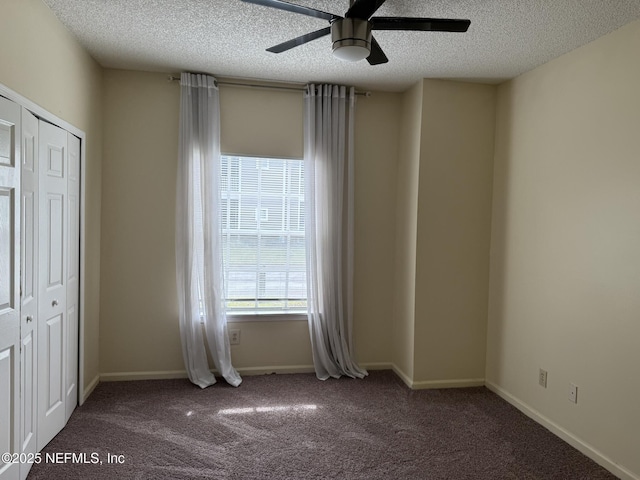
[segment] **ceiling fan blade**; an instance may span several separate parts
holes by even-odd
[[[386,63],[389,61],[385,54],[376,40],[372,36],[371,41],[371,49],[369,57],[367,57],[367,61],[368,61],[370,65],[376,65]]]
[[[461,32],[466,32],[471,24],[470,20],[456,19],[415,18],[397,17],[375,17],[371,19],[372,30],[398,30],[421,31]]]
[[[386,0],[356,0],[351,6],[345,15],[346,18],[369,19],[375,12]]]
[[[339,17],[335,15],[311,8],[297,5],[280,0],[241,0],[246,3],[250,3],[282,10],[294,13],[297,13],[330,21]]]
[[[310,33],[309,33],[290,40],[286,42],[276,45],[267,49],[267,51],[274,53],[281,53],[288,50],[316,39],[331,34],[331,27],[327,27]]]

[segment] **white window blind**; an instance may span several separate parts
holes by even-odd
[[[228,314],[244,314],[288,312],[306,312],[306,271],[304,219],[304,168],[302,160],[245,157],[222,155],[221,185],[225,295]]]

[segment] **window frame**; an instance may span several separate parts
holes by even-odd
[[[308,317],[307,311],[307,307],[303,307],[305,311],[269,311],[235,312],[226,308],[226,314],[228,323],[258,322],[302,321],[307,321]],[[223,157],[256,159],[256,169],[265,170],[271,170],[271,160],[292,160],[302,162],[305,160],[301,157],[279,156],[271,156],[235,153],[221,152],[221,162]],[[242,176],[240,162],[238,162],[238,171],[237,190],[233,190],[232,193],[238,196],[242,194],[241,181]],[[304,215],[304,211],[298,212],[300,217],[297,224],[299,229],[302,225],[303,238],[305,238],[306,232],[303,219],[300,215]],[[238,201],[238,211],[242,203]],[[232,199],[228,196],[227,201]],[[226,294],[224,300],[226,303]],[[304,201],[300,203],[304,205]]]

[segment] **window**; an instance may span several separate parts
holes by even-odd
[[[304,168],[302,160],[246,157],[223,155],[221,159],[221,184],[224,273],[227,314],[292,313],[306,313],[306,259],[304,221]]]

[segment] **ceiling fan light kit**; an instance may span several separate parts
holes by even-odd
[[[366,20],[351,18],[344,18],[333,21],[331,25],[332,47],[333,55],[342,60],[353,62],[362,60],[369,57],[371,49],[371,24]]]
[[[470,24],[469,20],[399,17],[371,17],[387,0],[351,0],[349,8],[343,17],[308,7],[298,5],[281,0],[242,0],[242,1],[293,13],[305,15],[329,21],[330,26],[295,38],[269,48],[266,50],[273,53],[281,53],[319,38],[331,34],[333,43],[332,48],[334,56],[343,60],[354,62],[366,59],[370,65],[375,65],[387,63],[388,59],[380,46],[372,35],[372,30],[436,31],[443,32],[466,32]]]

